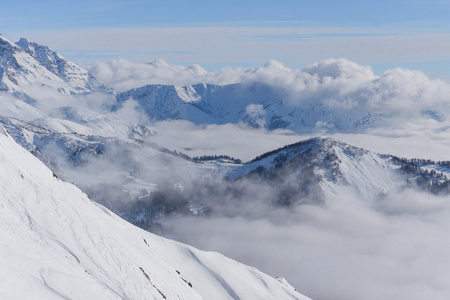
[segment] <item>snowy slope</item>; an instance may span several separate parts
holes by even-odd
[[[25,39],[21,39],[16,45],[0,35],[0,91],[17,92],[21,92],[33,97],[36,89],[46,87],[64,94],[70,94],[91,93],[97,91],[105,91],[103,85],[98,82],[85,70],[75,65],[47,47],[36,44]]]
[[[125,222],[104,208],[94,203],[78,189],[72,185],[61,181],[38,160],[14,142],[5,130],[0,130],[0,163],[2,167],[0,174],[0,235],[2,242],[0,246],[0,298],[5,299],[308,299],[298,293],[283,280],[276,280],[256,270],[226,258],[219,254],[200,251],[188,246],[168,240],[143,231]]]
[[[131,99],[138,101],[140,109],[146,112],[151,119],[156,120],[182,119],[191,121],[197,124],[221,124],[242,122],[257,128],[267,128],[271,130],[281,128],[286,128],[301,131],[324,128],[330,130],[350,130],[360,128],[381,119],[380,115],[373,114],[357,107],[351,109],[327,106],[322,103],[316,103],[299,99],[293,100],[286,90],[260,82],[251,82],[218,86],[220,85],[199,84],[191,86],[177,87],[179,86],[149,85],[122,93],[117,96],[117,104],[113,107],[113,111],[121,106],[126,100]]]
[[[0,66],[1,86],[1,90],[14,91],[20,90],[20,87],[26,85],[39,81],[44,82],[42,81],[48,82],[52,81],[57,82],[62,81],[55,75],[42,66],[32,57],[21,48],[0,35]]]

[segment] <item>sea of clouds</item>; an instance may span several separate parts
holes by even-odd
[[[261,82],[278,87],[284,88],[291,97],[292,104],[301,104],[305,102],[322,102],[339,107],[351,108],[357,106],[363,106],[370,109],[375,113],[394,113],[399,111],[415,113],[419,110],[430,109],[441,113],[427,115],[438,120],[444,118],[444,112],[439,109],[448,109],[448,95],[450,91],[450,84],[446,81],[429,77],[422,72],[398,68],[386,71],[381,74],[375,74],[369,66],[363,66],[346,59],[327,59],[308,66],[302,69],[290,69],[279,62],[272,60],[260,67],[246,68],[230,68],[226,67],[210,73],[197,64],[189,67],[170,65],[161,60],[145,64],[138,64],[120,59],[107,62],[100,62],[90,67],[90,71],[96,78],[120,92],[149,84],[162,84],[182,86],[203,83],[223,85],[241,82]]]
[[[276,209],[257,199],[266,198],[265,188],[253,194],[252,213],[237,212],[211,217],[198,218],[175,216],[165,221],[173,230],[171,236],[203,249],[218,251],[243,262],[257,267],[274,276],[282,275],[302,292],[316,299],[447,299],[450,295],[449,284],[450,243],[446,239],[450,226],[450,197],[432,195],[411,190],[391,191],[382,200],[366,199],[351,193],[343,194],[322,206],[302,205],[290,210]],[[450,147],[450,125],[448,121],[450,98],[450,85],[447,81],[429,77],[422,72],[398,68],[376,75],[369,66],[362,66],[345,59],[328,59],[300,69],[291,69],[276,61],[269,61],[266,65],[252,68],[225,68],[210,73],[196,65],[189,67],[173,66],[161,61],[141,65],[119,60],[94,65],[90,71],[102,81],[121,91],[147,84],[191,85],[199,82],[222,85],[250,81],[259,81],[285,89],[289,96],[287,100],[294,106],[315,102],[339,109],[363,109],[386,117],[385,121],[362,132],[335,132],[327,134],[351,144],[377,152],[409,157],[418,157],[447,160]],[[300,135],[285,131],[252,130],[234,124],[222,125],[196,126],[184,121],[155,123],[156,130],[162,133],[155,139],[164,144],[182,150],[183,146],[195,152],[228,154],[246,160],[276,147],[313,136],[328,133],[321,131]],[[235,206],[245,210],[249,207]]]
[[[283,276],[301,292],[316,299],[446,299],[450,297],[449,279],[450,242],[446,241],[450,224],[450,196],[436,196],[412,190],[389,191],[383,199],[364,199],[352,193],[344,193],[322,205],[303,205],[288,209],[271,207],[268,190],[254,188],[246,203],[223,207],[222,213],[209,217],[172,216],[164,221],[171,230],[169,236],[203,249],[217,251],[276,276]],[[103,108],[111,99],[105,96],[91,96],[72,104],[67,101],[60,106],[71,106],[74,114],[85,119],[87,113],[91,114],[90,120],[97,120],[99,128],[112,117],[129,126],[143,123],[156,133],[149,140],[167,148],[193,156],[217,154],[224,154],[247,161],[267,151],[317,135],[329,135],[345,142],[377,152],[400,156],[450,160],[450,136],[449,108],[450,100],[450,85],[447,81],[429,77],[419,71],[395,69],[376,75],[371,68],[345,59],[327,59],[301,69],[291,69],[276,61],[269,61],[266,65],[250,68],[226,68],[210,72],[197,65],[187,67],[170,65],[163,61],[140,64],[119,60],[98,63],[90,67],[90,72],[100,81],[120,92],[148,84],[169,84],[181,86],[202,83],[225,85],[233,83],[258,81],[284,89],[290,105],[300,107],[306,103],[318,103],[342,111],[362,110],[385,116],[384,120],[357,132],[328,132],[322,129],[300,134],[286,130],[271,131],[249,128],[243,124],[197,125],[184,120],[153,122],[137,110],[132,100],[112,115]],[[93,160],[74,171],[73,178],[83,178],[82,172],[95,172],[104,169],[114,185],[122,185],[130,181],[130,174],[159,183],[174,178],[180,181],[202,175],[200,170],[188,163],[181,168],[172,160],[151,152],[144,148],[131,148],[126,150],[129,160],[119,149],[103,155],[101,160]],[[43,105],[52,109],[52,96]],[[259,106],[254,106],[252,111],[258,113]],[[113,135],[115,128],[108,134]]]
[[[275,209],[260,201],[254,201],[252,206],[242,210],[252,209],[253,213],[237,213],[233,216],[223,215],[199,218],[178,216],[167,219],[166,223],[173,231],[169,236],[203,249],[220,252],[228,256],[255,267],[274,276],[283,276],[301,292],[315,299],[447,299],[450,294],[448,283],[450,258],[448,254],[450,250],[447,234],[450,223],[450,196],[441,197],[410,190],[399,193],[392,193],[382,200],[363,199],[353,194],[344,194],[321,205],[302,205],[288,209]],[[253,197],[267,197],[263,189]]]

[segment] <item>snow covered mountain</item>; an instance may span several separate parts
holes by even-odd
[[[435,162],[418,159],[414,160],[402,159],[394,156],[377,154],[327,137],[318,137],[296,143],[261,155],[239,168],[232,170],[226,177],[233,181],[247,179],[253,182],[275,186],[279,190],[277,200],[278,204],[289,205],[295,203],[319,203],[336,198],[347,190],[355,193],[365,199],[371,199],[382,196],[389,191],[402,189],[407,185],[417,185],[421,188],[435,193],[448,191],[450,181],[446,178],[449,173],[448,162]]]
[[[328,130],[352,130],[361,128],[381,119],[381,116],[362,109],[351,109],[327,106],[321,103],[294,101],[285,89],[258,82],[248,82],[220,86],[216,85],[202,84],[181,87],[169,85],[149,85],[122,93],[117,95],[117,103],[112,107],[113,111],[118,109],[127,99],[133,99],[137,101],[140,109],[144,111],[153,120],[168,120],[177,119],[188,120],[196,124],[208,124],[245,123],[256,128],[266,128],[272,130],[280,128],[286,128],[301,131],[324,128]]]
[[[419,75],[413,85],[397,85],[403,77],[401,69],[382,76],[362,76],[367,85],[363,87],[351,67],[341,81],[343,66],[308,67],[289,85],[277,81],[251,82],[259,77],[247,77],[246,82],[225,85],[199,84],[185,86],[167,85],[146,85],[117,95],[106,89],[85,70],[75,65],[47,47],[22,39],[15,44],[0,36],[0,161],[2,168],[0,175],[0,280],[0,298],[11,299],[92,299],[305,299],[282,279],[276,280],[215,253],[206,253],[135,228],[112,213],[152,232],[183,228],[183,235],[171,235],[182,241],[194,241],[187,236],[211,235],[212,223],[224,228],[240,222],[245,228],[255,220],[255,244],[260,247],[262,225],[273,222],[277,228],[269,239],[282,249],[288,242],[285,225],[296,225],[291,236],[296,236],[305,224],[297,221],[310,212],[354,204],[353,199],[375,206],[394,200],[399,189],[412,193],[407,187],[436,194],[450,194],[450,161],[433,161],[426,159],[410,159],[375,153],[324,137],[310,139],[263,154],[246,164],[229,157],[247,153],[245,159],[299,138],[285,131],[248,130],[246,126],[193,126],[187,122],[152,122],[166,120],[188,120],[196,124],[246,124],[253,128],[288,129],[310,136],[316,132],[359,132],[369,134],[375,128],[391,132],[388,121],[399,113],[390,104],[436,98],[433,92],[423,99],[421,89],[431,83]],[[447,101],[443,107],[431,102],[418,108],[419,114],[405,114],[400,121],[418,117],[426,130],[435,125],[444,134],[448,127],[444,125]],[[303,270],[304,257],[297,246],[311,242],[309,237],[293,245],[295,252],[269,251],[261,260],[276,264],[282,261],[291,269]],[[319,266],[314,287],[322,290],[322,279],[330,275]],[[236,249],[242,248],[225,239],[222,233],[211,237]],[[12,141],[11,137],[20,145],[42,161],[52,172]],[[305,283],[295,275],[288,278],[300,286]],[[206,224],[204,234],[196,226],[201,223]],[[438,157],[445,160],[445,146]],[[297,92],[296,84],[308,83]],[[61,179],[75,183],[83,192]],[[312,259],[323,248],[316,247]],[[355,215],[365,214],[356,207]],[[312,267],[303,272],[309,277]],[[427,193],[418,193],[427,201]],[[193,159],[182,153],[200,157]],[[336,295],[342,297],[340,286]]]
[[[105,91],[105,87],[101,84],[85,70],[72,63],[57,53],[45,46],[40,45],[23,38],[16,45],[0,35],[0,91],[21,92],[28,95],[32,94],[32,87],[49,87],[65,94],[78,94]]]
[[[0,174],[0,216],[0,235],[2,242],[0,246],[0,278],[3,283],[0,289],[0,298],[5,299],[232,299],[309,299],[297,293],[284,279],[276,280],[256,270],[226,258],[219,254],[200,251],[191,247],[162,238],[136,228],[90,200],[87,196],[73,185],[60,181],[49,169],[15,142],[4,129],[0,127],[0,160],[2,167]]]
[[[312,101],[295,101],[285,89],[259,82],[248,82],[220,86],[203,84],[181,87],[170,85],[149,85],[119,94],[115,99],[113,94],[102,95],[88,100],[87,104],[81,105],[78,95],[96,91],[105,91],[88,72],[78,67],[47,47],[22,39],[15,44],[0,36],[2,84],[5,91],[27,93],[29,97],[25,99],[6,93],[0,95],[3,102],[0,121],[20,144],[54,169],[57,174],[83,187],[93,195],[103,195],[97,201],[107,204],[103,199],[111,199],[111,194],[104,192],[114,186],[120,186],[125,193],[114,193],[116,197],[127,198],[139,196],[143,190],[147,192],[155,190],[159,184],[172,180],[172,184],[184,186],[187,180],[207,174],[219,178],[228,170],[234,170],[228,176],[233,179],[259,174],[261,180],[276,182],[283,187],[276,197],[283,203],[308,201],[319,202],[338,193],[344,186],[354,189],[363,196],[372,196],[381,194],[392,186],[402,186],[410,176],[403,171],[409,168],[404,161],[386,155],[382,156],[326,139],[317,139],[287,147],[274,158],[256,160],[236,170],[237,165],[215,164],[197,164],[152,142],[151,133],[145,124],[131,124],[121,119],[121,115],[130,115],[132,122],[136,122],[135,115],[142,111],[153,120],[184,119],[199,124],[245,123],[253,127],[270,129],[287,128],[298,132],[319,129],[351,131],[363,128],[383,117],[358,107],[334,107]],[[49,99],[32,98],[36,85],[56,89],[73,95],[69,97],[58,97],[53,94]],[[409,166],[410,170],[419,170],[427,179],[432,175],[424,173],[421,167]],[[172,169],[184,169],[174,177]],[[137,108],[130,104],[129,99],[137,101]],[[109,104],[113,113],[104,108]],[[436,167],[437,175],[443,170]],[[148,166],[143,166],[142,161],[148,162]],[[428,179],[423,182],[434,182]]]

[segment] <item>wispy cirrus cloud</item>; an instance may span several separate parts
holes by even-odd
[[[421,32],[415,29],[367,28],[295,27],[231,27],[141,28],[117,28],[53,31],[42,34],[31,33],[28,37],[42,44],[48,45],[74,61],[86,65],[96,61],[123,58],[136,62],[153,61],[159,59],[182,65],[199,64],[209,70],[229,67],[261,65],[270,59],[276,59],[291,67],[302,67],[316,61],[332,57],[344,57],[363,64],[370,64],[378,72],[398,66],[404,67],[421,63],[425,73],[448,75],[444,69],[450,69],[450,34]],[[100,52],[108,52],[105,56],[98,55]],[[428,67],[425,62],[432,62]]]

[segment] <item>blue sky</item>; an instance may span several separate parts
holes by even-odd
[[[20,37],[27,37],[39,43],[47,45],[77,63],[84,65],[100,60],[123,58],[137,62],[142,62],[163,59],[170,63],[184,65],[199,64],[209,70],[219,69],[224,66],[243,67],[262,65],[270,59],[275,59],[292,68],[300,68],[319,60],[332,57],[344,57],[373,67],[377,73],[395,67],[418,69],[434,76],[450,77],[450,1],[444,0],[339,1],[319,0],[313,1],[293,0],[271,1],[265,0],[229,1],[131,0],[117,0],[42,1],[16,0],[3,3],[0,13],[0,33],[14,42]]]

